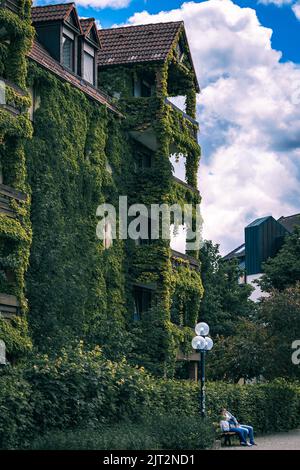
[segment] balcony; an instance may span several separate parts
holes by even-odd
[[[200,193],[198,189],[189,184],[177,177],[173,175],[172,177],[174,182],[175,183],[180,185],[184,188],[198,195],[200,195]]]
[[[18,15],[19,15],[21,11],[20,4],[19,0],[0,0],[0,8],[5,8],[10,10],[14,13]]]
[[[198,260],[191,256],[190,255],[179,252],[172,249],[171,252],[171,256],[172,266],[176,268],[177,267],[181,265],[182,265],[182,260],[188,263],[191,269],[198,271],[199,271],[200,265]]]
[[[8,319],[12,317],[13,316],[18,314],[20,309],[20,305],[16,297],[17,296],[0,293],[0,312],[3,317]]]
[[[8,80],[0,77],[0,109],[4,109],[14,116],[19,115],[27,110],[30,104],[30,100],[28,95],[21,89],[16,85]]]
[[[199,126],[198,121],[194,119],[187,114],[183,111],[181,109],[168,99],[166,97],[165,102],[165,103],[171,107],[173,112],[174,112],[181,115],[182,120],[181,125],[182,130],[185,124],[188,128],[190,136],[196,141],[197,141],[197,136],[199,128]]]
[[[19,191],[15,190],[10,187],[3,184],[0,184],[0,213],[5,215],[11,218],[17,218],[17,216],[16,212],[12,207],[10,202],[14,200],[22,203],[26,201],[26,195],[23,193]]]

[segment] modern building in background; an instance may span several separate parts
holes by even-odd
[[[222,258],[225,260],[237,259],[240,267],[244,272],[244,276],[240,279],[240,283],[247,283],[252,285],[255,289],[250,298],[255,301],[268,294],[261,291],[260,287],[255,283],[263,276],[263,263],[276,255],[282,246],[285,237],[292,233],[296,225],[300,225],[300,213],[286,217],[283,216],[276,220],[271,216],[269,216],[257,219],[248,225],[245,229],[245,242]]]

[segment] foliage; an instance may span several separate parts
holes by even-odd
[[[265,325],[253,319],[242,318],[236,323],[234,335],[226,336],[222,336],[215,338],[215,344],[213,349],[210,354],[208,369],[209,376],[214,380],[224,380],[237,382],[241,379],[248,380],[264,375],[270,359],[268,352],[268,334]]]
[[[126,427],[128,423],[132,423],[129,427],[132,437],[119,443],[109,441],[109,445],[117,445],[131,446],[135,438],[139,426],[148,423],[150,429],[157,428],[158,445],[166,448],[176,446],[195,445],[195,440],[190,437],[193,433],[197,439],[196,425],[199,414],[199,385],[195,382],[153,378],[142,368],[132,367],[124,360],[118,363],[106,360],[98,349],[86,352],[81,344],[72,350],[65,350],[55,358],[34,355],[32,360],[13,368],[8,366],[0,372],[0,407],[2,420],[0,427],[0,441],[4,448],[20,447],[29,447],[29,441],[46,432],[50,437],[35,445],[51,445],[54,433],[87,429],[84,442],[88,446],[88,429],[92,436],[101,430],[114,425],[116,430]],[[209,417],[212,422],[218,423],[220,408],[225,406],[235,414],[241,422],[252,424],[258,433],[292,429],[299,424],[300,414],[300,386],[296,383],[289,383],[283,380],[277,380],[273,382],[240,386],[221,382],[208,382],[207,387],[207,408]],[[209,428],[205,434],[200,427],[198,436],[206,442],[211,436]],[[61,443],[55,441],[58,445],[65,446],[65,437],[61,434]],[[98,440],[99,445],[106,445],[104,441]],[[145,441],[144,446],[148,445],[150,441]],[[139,439],[137,445],[143,445]]]
[[[9,322],[0,316],[0,339],[4,341],[6,346],[7,360],[13,359],[14,361],[21,358],[24,360],[26,356],[32,349],[32,343],[30,337],[28,333],[28,325],[26,319],[23,317],[18,316],[14,316]]]
[[[288,288],[283,291],[273,291],[270,297],[262,300],[259,310],[259,319],[261,324],[265,326],[265,351],[264,355],[265,369],[264,375],[268,378],[272,378],[280,376],[300,379],[300,371],[299,367],[292,363],[292,343],[296,340],[300,340],[300,284],[298,283],[293,287]]]
[[[0,448],[7,448],[16,447],[20,444],[25,445],[32,430],[32,415],[33,409],[31,399],[31,385],[25,380],[21,371],[15,368],[7,367],[3,372],[0,368],[0,413],[1,417],[0,424]]]
[[[14,360],[30,350],[31,344],[26,321],[27,301],[25,295],[25,282],[24,275],[28,265],[29,253],[31,241],[31,226],[29,217],[30,195],[27,179],[24,145],[25,141],[30,139],[32,134],[32,127],[27,114],[31,101],[26,91],[27,67],[27,60],[26,56],[31,46],[33,34],[30,17],[31,0],[22,0],[19,2],[20,12],[19,16],[5,8],[0,9],[1,36],[0,57],[0,78],[6,79],[5,91],[7,104],[17,109],[20,113],[17,117],[6,110],[0,109],[0,150],[1,168],[4,184],[24,192],[28,198],[22,205],[13,200],[9,203],[15,214],[15,218],[10,218],[4,213],[0,213],[0,282],[1,292],[17,296],[22,316],[20,319],[14,318],[9,324],[5,324],[2,318],[0,324],[0,337],[6,341],[9,358]]]
[[[292,234],[287,236],[283,245],[277,256],[268,260],[263,266],[264,275],[260,281],[263,291],[271,291],[273,288],[281,291],[291,286],[295,285],[297,281],[300,281],[300,226],[297,226]]]
[[[227,336],[234,334],[236,330],[236,324],[242,318],[247,318],[253,313],[254,305],[248,298],[251,292],[251,287],[247,285],[239,285],[238,280],[243,273],[242,272],[235,261],[223,261],[219,253],[219,247],[210,241],[206,241],[200,251],[201,269],[202,280],[204,289],[204,296],[200,308],[200,316],[201,320],[206,321],[211,325],[211,334],[214,336],[218,335]]]
[[[174,416],[169,414],[167,415],[153,416],[149,419],[144,421],[137,421],[133,423],[128,421],[116,423],[113,425],[105,425],[92,431],[89,429],[77,429],[73,431],[61,432],[51,432],[36,438],[30,445],[30,448],[36,450],[64,450],[69,449],[96,450],[100,449],[111,450],[141,450],[170,449],[174,450],[195,449],[203,449],[211,447],[214,441],[214,431],[209,420],[202,421],[194,416]]]

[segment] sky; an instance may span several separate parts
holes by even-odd
[[[244,241],[244,227],[256,218],[268,215],[278,218],[300,212],[300,0],[206,0],[185,2],[178,0],[78,0],[77,4],[80,16],[93,16],[103,28],[123,24],[136,24],[184,20],[190,46],[201,89],[197,99],[197,118],[200,124],[199,142],[203,148],[198,180],[202,198],[203,231],[204,237],[220,244],[220,249],[223,255]],[[57,3],[62,1],[36,0],[37,5]]]

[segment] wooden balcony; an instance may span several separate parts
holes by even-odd
[[[23,193],[19,191],[15,190],[10,187],[3,184],[0,184],[0,213],[6,215],[11,218],[16,218],[17,216],[16,212],[14,210],[11,206],[10,201],[15,200],[22,203],[26,201],[26,195]]]
[[[0,311],[3,317],[8,319],[12,317],[13,315],[17,315],[19,313],[20,305],[16,297],[17,296],[0,293]]]
[[[19,0],[0,0],[0,8],[6,8],[10,10],[18,15],[19,15],[21,11],[20,4]]]
[[[178,252],[174,250],[171,250],[171,254],[172,262],[173,267],[176,267],[180,265],[180,260],[183,260],[189,263],[191,269],[197,270],[198,271],[200,266],[199,261],[193,257],[189,255]]]

